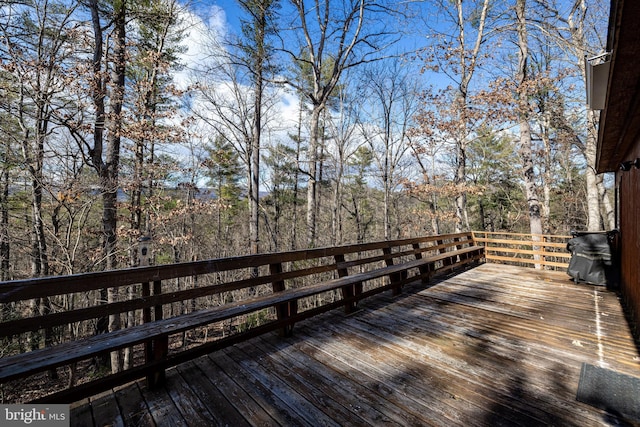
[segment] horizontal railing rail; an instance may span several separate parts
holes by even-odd
[[[166,368],[263,333],[278,330],[283,334],[291,334],[294,323],[342,306],[348,313],[356,310],[361,300],[386,290],[399,293],[403,285],[417,281],[427,282],[429,278],[481,260],[484,255],[482,247],[475,246],[470,232],[453,234],[218,259],[185,263],[132,268],[111,271],[21,280],[0,283],[0,388],[4,395],[18,395],[21,401],[70,402],[146,376],[151,386],[161,383]],[[124,369],[118,372],[104,371],[109,354],[122,356]],[[37,392],[47,383],[47,393]]]
[[[475,244],[485,247],[485,257],[487,262],[510,264],[529,267],[538,267],[556,270],[563,270],[567,268],[571,255],[567,249],[567,243],[571,236],[561,235],[533,234],[498,232],[474,231],[473,236]]]

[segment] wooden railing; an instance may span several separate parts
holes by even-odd
[[[485,247],[485,257],[487,262],[510,264],[529,267],[538,267],[557,270],[563,270],[567,268],[571,255],[567,250],[567,242],[572,236],[556,235],[544,235],[495,232],[473,231],[473,237],[475,244]]]
[[[13,401],[70,402],[146,376],[150,387],[163,383],[164,369],[269,331],[280,330],[282,334],[291,334],[294,323],[342,306],[348,312],[356,310],[361,300],[386,290],[399,293],[405,284],[418,281],[425,283],[433,276],[482,259],[484,249],[474,245],[471,232],[382,242],[238,257],[92,273],[5,282],[0,284],[0,385],[3,395],[14,395]],[[105,368],[109,355],[123,356],[128,360],[123,370],[114,373]],[[121,321],[120,328],[106,328],[109,319]],[[48,393],[34,394],[45,385]]]

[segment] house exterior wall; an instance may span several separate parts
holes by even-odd
[[[620,290],[631,315],[632,325],[636,338],[640,339],[640,170],[634,167],[627,171],[617,171],[617,177],[619,198],[618,203],[619,226],[620,234],[619,238],[620,258]],[[626,160],[634,160],[640,157],[640,143],[637,143],[630,155],[626,156]]]

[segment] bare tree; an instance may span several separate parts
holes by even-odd
[[[275,31],[276,9],[278,2],[271,0],[238,2],[247,17],[241,18],[242,36],[223,44],[213,38],[210,47],[213,61],[206,65],[197,77],[199,89],[205,103],[211,106],[210,111],[195,112],[198,116],[215,129],[217,133],[236,148],[246,166],[247,186],[250,213],[249,228],[250,253],[259,253],[259,218],[260,156],[262,133],[267,123],[268,110],[273,103],[268,88],[267,79],[278,68],[274,65],[273,54],[269,41]]]
[[[615,222],[613,209],[609,202],[602,180],[602,176],[598,177],[595,170],[598,127],[599,116],[595,111],[588,109],[586,113],[587,134],[584,144],[584,152],[587,164],[585,172],[587,188],[587,208],[588,212],[587,227],[589,231],[601,231],[603,222],[610,228],[615,228]],[[581,71],[586,83],[586,72],[583,58],[601,53],[604,45],[604,40],[600,40],[599,46],[589,46],[587,34],[588,6],[585,0],[575,0],[566,22],[568,23],[572,40],[568,47],[573,50],[577,65]]]
[[[297,13],[292,27],[298,32],[298,42],[295,46],[282,48],[295,63],[304,64],[301,68],[308,70],[309,86],[302,86],[291,78],[288,83],[302,93],[311,105],[310,130],[308,153],[307,219],[307,246],[315,247],[316,235],[317,185],[319,178],[319,163],[322,137],[320,123],[322,114],[335,88],[338,84],[345,70],[362,64],[380,59],[383,54],[389,40],[389,29],[380,25],[379,18],[390,13],[391,9],[382,2],[374,0],[309,1],[303,0],[290,0]]]
[[[269,37],[276,31],[275,24],[277,0],[238,0],[239,4],[249,17],[246,21],[242,22],[243,39],[239,45],[241,54],[240,60],[249,73],[253,100],[253,110],[251,120],[252,131],[248,148],[250,161],[249,179],[250,222],[249,227],[250,249],[253,254],[259,253],[259,202],[261,134],[264,123],[263,112],[265,85],[266,78],[273,72],[272,50],[269,44]]]
[[[436,29],[434,38],[435,43],[430,47],[427,65],[438,69],[455,82],[455,96],[451,111],[456,113],[450,122],[450,127],[447,132],[455,143],[455,170],[453,179],[458,192],[455,198],[456,232],[469,228],[467,205],[466,177],[467,147],[473,137],[473,131],[468,127],[471,121],[470,94],[471,84],[482,57],[482,48],[486,42],[491,29],[489,25],[489,13],[492,9],[493,2],[489,0],[479,0],[468,2],[454,0],[453,2],[443,1],[438,2],[439,11],[446,22],[450,24],[446,33]]]
[[[574,0],[565,7],[561,7],[553,1],[543,1],[537,0],[537,4],[545,11],[546,19],[540,21],[540,29],[546,33],[550,40],[555,40],[559,47],[570,54],[570,59],[581,77],[584,84],[586,84],[586,72],[584,59],[603,53],[605,44],[604,36],[606,29],[599,27],[607,23],[600,18],[606,15],[609,3],[603,0],[588,2],[584,0]],[[585,157],[586,165],[585,173],[587,190],[587,230],[596,231],[602,229],[602,223],[610,228],[615,227],[615,219],[614,210],[610,202],[608,192],[603,183],[603,177],[596,175],[595,169],[597,137],[599,116],[596,111],[585,109],[585,118],[586,136],[583,142],[578,136],[573,139]],[[575,135],[579,135],[583,132],[573,131]]]
[[[91,15],[93,30],[93,54],[91,63],[92,71],[90,84],[94,115],[92,140],[84,135],[79,127],[71,128],[75,136],[86,151],[87,161],[96,172],[100,183],[102,198],[102,256],[105,270],[117,269],[117,196],[119,188],[120,152],[123,124],[122,115],[125,91],[125,79],[127,52],[126,33],[127,1],[114,1],[111,10],[103,10],[103,4],[95,0],[90,0],[88,5]],[[120,328],[120,315],[110,315],[105,328],[104,321],[98,322],[98,332],[114,331]],[[109,288],[101,292],[101,299],[111,303],[118,300],[117,288]],[[118,372],[122,365],[121,351],[111,353],[111,367],[113,372]],[[108,38],[103,25],[103,20],[110,22],[112,31]],[[112,45],[107,55],[104,44],[106,39],[110,40]],[[110,64],[111,76],[107,75],[109,67],[105,64]]]
[[[530,122],[528,61],[529,57],[529,49],[526,16],[526,0],[516,0],[516,22],[518,57],[516,83],[518,110],[518,122],[520,133],[520,142],[519,146],[522,162],[525,193],[529,210],[530,233],[535,234],[542,234],[542,225],[534,166],[532,144],[532,134]]]
[[[180,5],[174,0],[163,0],[141,6],[134,12],[139,19],[135,21],[136,25],[136,39],[131,41],[130,68],[129,121],[125,135],[133,144],[133,158],[130,206],[130,236],[132,240],[130,256],[130,265],[136,265],[137,252],[135,242],[141,235],[153,233],[148,214],[144,215],[142,198],[145,185],[148,191],[146,196],[150,198],[154,185],[155,151],[158,144],[165,141],[179,141],[182,137],[181,133],[183,129],[166,123],[176,115],[171,107],[175,106],[175,98],[181,94],[173,84],[171,73],[179,69],[178,56],[184,49],[180,44],[185,36],[179,17]]]
[[[337,96],[337,113],[327,121],[328,132],[333,143],[327,148],[328,159],[332,173],[330,174],[333,182],[333,188],[331,214],[331,245],[339,245],[344,243],[343,228],[343,216],[344,194],[343,190],[345,175],[348,171],[348,165],[356,151],[364,142],[360,140],[356,141],[356,113],[353,100],[354,93],[348,89],[352,86],[347,84],[338,86],[336,90]]]
[[[46,193],[52,191],[45,176],[45,156],[52,142],[55,125],[54,119],[61,94],[65,88],[64,68],[68,65],[69,53],[68,37],[73,35],[72,15],[76,7],[57,3],[35,2],[30,5],[6,6],[7,19],[0,27],[2,38],[1,55],[10,62],[3,67],[12,82],[7,88],[6,97],[15,103],[10,112],[17,118],[13,122],[19,131],[14,134],[4,134],[9,140],[7,147],[12,145],[19,146],[21,155],[20,164],[25,171],[29,182],[31,217],[27,220],[31,228],[29,233],[30,245],[31,277],[47,276],[51,274],[50,265],[50,251],[46,234],[44,200]],[[31,312],[51,312],[50,298],[38,298],[31,301]],[[44,340],[47,347],[53,342],[52,329],[45,328]],[[33,335],[29,337],[31,349],[39,347],[37,336]],[[5,201],[8,196],[8,189],[5,185]],[[8,219],[2,218],[5,225]],[[57,376],[56,372],[52,370],[52,375]],[[5,168],[3,176],[9,171]]]
[[[21,147],[22,164],[30,179],[32,236],[31,273],[33,277],[49,275],[49,252],[45,230],[43,204],[43,197],[47,190],[44,173],[45,161],[45,153],[50,142],[55,124],[56,109],[62,108],[55,102],[60,99],[65,87],[64,68],[68,63],[69,52],[68,37],[72,35],[73,25],[72,16],[76,7],[66,7],[61,4],[45,2],[34,2],[29,8],[19,5],[7,6],[7,20],[0,27],[2,34],[2,56],[9,62],[3,66],[5,70],[10,70],[11,80],[6,97],[14,102],[14,107],[10,109],[16,120],[19,129],[18,133],[5,135]]]
[[[413,120],[418,108],[418,88],[411,78],[409,69],[402,69],[400,63],[396,62],[390,64],[372,68],[363,75],[365,83],[362,94],[362,99],[366,100],[362,109],[361,126],[362,132],[374,155],[383,189],[383,218],[384,238],[388,240],[392,238],[391,231],[391,218],[394,195],[401,182],[401,170],[406,153],[409,149],[409,131],[413,126]]]

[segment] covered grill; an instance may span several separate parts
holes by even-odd
[[[567,242],[567,249],[572,255],[568,266],[567,273],[577,282],[583,282],[596,285],[603,285],[614,286],[616,283],[614,266],[615,262],[614,244],[617,234],[617,230],[607,232],[572,232],[573,237]]]

